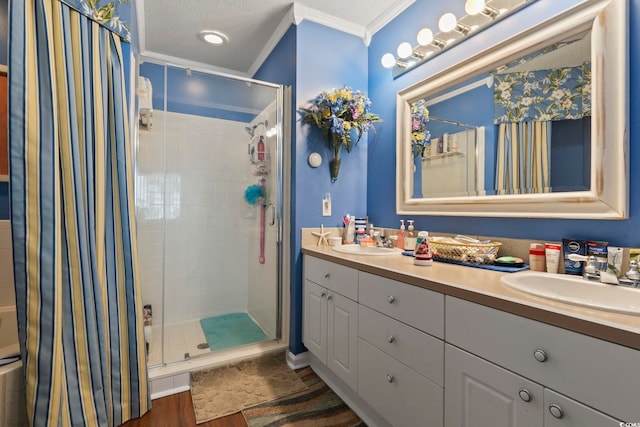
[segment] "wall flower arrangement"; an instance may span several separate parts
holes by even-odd
[[[411,125],[411,146],[414,157],[423,156],[426,148],[430,145],[430,141],[431,135],[427,128],[427,125],[429,121],[429,111],[425,104],[425,100],[420,100],[411,105],[411,116],[412,120]]]
[[[311,105],[307,108],[300,108],[303,123],[317,126],[321,130],[323,137],[332,151],[333,157],[330,163],[331,177],[332,183],[337,180],[340,164],[340,153],[343,146],[348,154],[351,150],[353,145],[358,143],[364,133],[373,128],[373,123],[382,121],[379,116],[370,111],[371,102],[365,94],[358,90],[354,91],[346,85],[341,88],[330,92],[322,92],[311,101]]]

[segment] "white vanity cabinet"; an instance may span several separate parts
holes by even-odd
[[[543,387],[533,382],[453,346],[447,344],[445,352],[445,419],[447,427],[543,427]]]
[[[359,341],[358,364],[358,394],[394,427],[428,426],[433,427],[443,426],[444,344],[442,339],[444,331],[444,298],[442,294],[360,271],[359,276],[359,314],[358,331]]]
[[[479,426],[467,412],[476,410],[478,417],[487,416],[495,417],[497,426],[521,425],[558,426],[620,426],[620,421],[635,422],[640,418],[638,406],[637,389],[640,382],[640,352],[635,350],[463,300],[446,296],[446,323],[445,420],[447,426]],[[496,374],[487,376],[488,371]],[[484,414],[485,409],[492,414]]]
[[[357,390],[357,304],[358,274],[357,270],[315,258],[304,256],[303,312],[303,343],[315,356],[343,381],[353,389]]]

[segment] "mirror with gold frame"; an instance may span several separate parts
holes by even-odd
[[[401,214],[621,219],[628,217],[628,152],[627,1],[597,0],[585,2],[537,26],[499,44],[398,93],[397,104],[397,212]]]

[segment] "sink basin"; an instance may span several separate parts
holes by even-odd
[[[370,256],[397,255],[402,253],[402,250],[397,248],[373,247],[362,246],[357,244],[346,244],[344,245],[334,246],[331,248],[335,251],[350,254]]]
[[[570,304],[582,306],[600,310],[629,314],[640,316],[640,289],[631,289],[626,287],[599,283],[586,280],[581,277],[562,274],[555,274],[525,271],[506,275],[499,280],[508,287],[537,296]]]

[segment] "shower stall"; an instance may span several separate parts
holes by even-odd
[[[138,131],[136,153],[136,213],[139,267],[149,368],[174,366],[186,361],[203,360],[216,354],[232,355],[238,349],[260,352],[278,345],[282,347],[283,328],[287,327],[283,281],[283,211],[284,189],[283,170],[284,88],[278,85],[157,62],[143,58],[139,66],[137,109]]]

